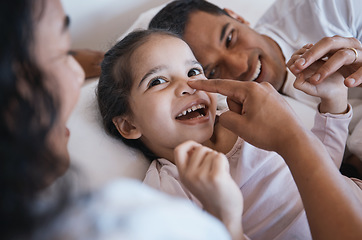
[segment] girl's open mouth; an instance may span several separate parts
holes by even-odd
[[[207,114],[208,107],[204,104],[196,104],[184,110],[179,114],[177,115],[176,120],[178,120],[182,121],[195,119],[205,117]]]

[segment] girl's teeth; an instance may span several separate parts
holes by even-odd
[[[195,105],[190,108],[189,108],[185,110],[176,117],[182,117],[180,116],[186,115],[186,114],[199,109],[205,108],[205,105],[203,104],[198,104],[200,105]]]

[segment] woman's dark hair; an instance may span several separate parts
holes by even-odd
[[[98,104],[102,118],[103,124],[106,130],[110,135],[122,140],[127,145],[140,150],[148,159],[152,160],[158,158],[138,139],[126,139],[119,133],[112,121],[113,118],[119,116],[132,116],[132,111],[130,107],[129,99],[132,86],[134,81],[131,69],[135,69],[130,64],[130,59],[135,51],[146,42],[152,36],[156,34],[163,35],[168,35],[174,37],[178,37],[171,33],[160,30],[138,30],[130,33],[123,39],[117,43],[107,52],[101,65],[101,73],[97,90],[97,94]]]
[[[0,190],[1,194],[0,215],[0,234],[2,239],[14,239],[25,238],[43,221],[47,221],[45,216],[38,216],[33,210],[33,204],[38,192],[48,184],[49,176],[56,176],[60,175],[60,169],[64,169],[64,161],[52,151],[47,140],[49,133],[54,126],[57,119],[57,113],[59,103],[54,95],[49,92],[42,74],[35,60],[34,53],[34,30],[37,22],[42,16],[46,1],[32,0],[13,0],[0,2],[0,27],[2,34],[0,41],[0,152]]]
[[[183,36],[186,25],[191,14],[196,11],[200,11],[208,13],[214,15],[225,15],[230,16],[227,12],[215,5],[204,0],[176,0],[169,3],[154,16],[149,24],[149,29],[162,29],[173,33],[181,37]]]

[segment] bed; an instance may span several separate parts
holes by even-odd
[[[97,188],[115,178],[124,177],[142,180],[148,167],[149,163],[139,152],[129,148],[121,142],[107,135],[102,127],[95,98],[95,89],[98,79],[91,79],[86,81],[82,88],[79,101],[68,123],[71,133],[68,147],[73,164],[79,168],[89,188]],[[128,32],[136,28],[146,28],[151,17],[168,1],[164,0],[153,1],[147,0],[120,1],[116,0],[99,1],[95,0],[84,1],[62,0],[65,10],[70,16],[72,20],[71,31],[74,48],[86,48],[105,51]],[[247,19],[253,26],[266,9],[272,4],[275,0],[209,0],[213,3],[222,7],[228,7]],[[309,129],[313,123],[314,110],[290,98],[285,97]]]

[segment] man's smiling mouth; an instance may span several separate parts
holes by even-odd
[[[250,81],[254,81],[258,78],[260,73],[261,73],[261,63],[260,59],[258,59],[256,67]]]
[[[207,108],[205,104],[196,104],[184,110],[179,114],[177,115],[176,119],[179,120],[188,120],[192,119],[199,118],[206,116],[207,112]]]

